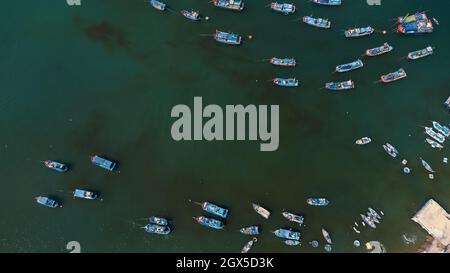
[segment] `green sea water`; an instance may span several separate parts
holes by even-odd
[[[239,227],[259,224],[263,231],[251,252],[323,252],[322,227],[329,231],[333,239],[333,252],[365,252],[353,246],[353,241],[381,240],[388,252],[416,252],[427,233],[409,218],[431,197],[450,212],[450,169],[441,160],[449,155],[448,148],[433,151],[424,141],[423,127],[435,120],[448,125],[449,116],[442,104],[449,95],[449,19],[445,13],[450,6],[447,1],[382,0],[380,6],[369,6],[365,1],[345,0],[342,7],[321,7],[305,0],[294,0],[298,11],[292,16],[277,15],[265,7],[270,1],[245,0],[246,9],[240,13],[217,9],[207,1],[190,0],[168,1],[171,11],[157,12],[144,0],[82,0],[81,6],[68,6],[65,0],[3,2],[0,14],[0,167],[2,194],[0,201],[0,252],[65,252],[68,241],[79,241],[82,252],[239,252],[249,238],[238,233]],[[193,105],[193,96],[202,96],[204,104],[280,105],[280,146],[276,152],[259,152],[259,141],[174,142],[170,134],[172,107],[179,103]],[[432,35],[406,37],[393,33],[395,17],[423,9],[441,22]],[[213,231],[196,224],[191,217],[202,215],[201,209],[187,200],[210,201],[230,208],[225,231]],[[394,48],[393,52],[374,58],[363,58],[364,68],[344,75],[332,74],[335,65],[355,60],[368,48],[379,46],[388,41]],[[150,214],[168,217],[174,230],[170,236],[162,238],[147,234],[140,228]],[[352,231],[352,225],[368,207],[380,209],[386,214],[377,229],[361,228],[361,235]],[[209,35],[217,29],[253,36],[238,47],[216,44]],[[302,247],[289,247],[269,232],[280,227],[298,228],[302,233]],[[358,39],[346,39],[343,35],[344,28],[367,25],[389,32]],[[109,173],[90,164],[90,154],[104,155],[119,162],[118,172]],[[357,89],[344,93],[332,93],[321,88],[325,82],[350,79],[356,81]],[[297,21],[302,15],[330,18],[332,25],[330,31],[313,28]],[[409,74],[407,79],[389,85],[375,84],[379,77],[401,67]],[[104,201],[73,200],[70,193],[75,187],[97,190]],[[274,56],[293,56],[299,65],[291,69],[273,67],[263,60]],[[71,171],[61,175],[44,168],[40,162],[46,158],[70,163]],[[268,81],[276,76],[299,78],[301,87],[293,89],[278,89]],[[429,45],[435,47],[435,55],[413,62],[405,60],[406,53]],[[63,207],[53,210],[38,206],[32,198],[38,195],[51,195],[63,203]],[[179,15],[178,10],[191,8],[198,10],[211,20],[192,23]],[[305,216],[305,225],[299,228],[286,222],[281,215],[283,208]],[[324,196],[332,201],[326,208],[307,207],[305,199],[311,196]],[[273,212],[267,221],[252,211],[251,202],[260,203]],[[387,141],[400,151],[399,159],[390,158],[380,146]],[[429,179],[419,160],[420,155],[436,170],[434,181]],[[369,135],[373,143],[362,147],[354,145],[354,140]],[[402,238],[405,233],[418,237],[416,244],[406,245]],[[409,175],[403,175],[401,161],[406,158],[413,172]],[[320,240],[319,249],[309,247],[310,240]]]

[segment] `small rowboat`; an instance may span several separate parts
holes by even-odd
[[[156,0],[150,0],[149,3],[156,9],[161,11],[165,11],[166,9],[166,4]]]
[[[236,11],[242,11],[244,8],[244,2],[241,0],[213,0],[213,2],[214,6],[225,9]]]
[[[259,227],[257,226],[251,226],[247,227],[244,227],[239,230],[240,232],[241,233],[247,235],[258,235],[259,233]]]
[[[286,211],[285,211],[283,212],[282,213],[283,217],[287,219],[289,221],[298,223],[298,224],[302,225],[304,221],[304,217],[299,215],[294,214]]]
[[[331,90],[336,90],[336,91],[353,89],[355,86],[353,81],[351,80],[347,80],[349,81],[339,82],[330,82],[325,84],[325,88]]]
[[[217,30],[215,34],[213,34],[213,38],[218,42],[231,45],[240,45],[242,40],[242,37],[239,35],[234,33],[230,33]]]
[[[280,58],[274,57],[270,59],[270,63],[276,66],[280,66],[291,67],[296,66],[296,60],[293,58]]]
[[[39,197],[35,197],[36,202],[41,205],[51,208],[55,208],[59,206],[59,204],[56,200],[43,196],[37,196]]]
[[[276,12],[278,12],[282,13],[286,15],[292,14],[294,13],[296,9],[295,5],[286,3],[282,3],[272,2],[270,6],[270,8]]]
[[[314,3],[321,5],[333,6],[337,6],[342,4],[342,1],[340,0],[313,0]]]
[[[430,46],[429,46],[424,49],[419,50],[408,53],[408,59],[413,60],[419,59],[433,54],[433,48]]]
[[[368,27],[364,27],[349,29],[345,30],[344,33],[347,38],[360,37],[370,35],[374,32],[374,28],[370,27],[372,26],[366,26]]]
[[[428,172],[433,173],[435,172],[427,162],[421,158],[420,159],[423,166]]]
[[[241,251],[241,253],[248,253],[253,245],[253,244],[257,242],[257,238],[252,238],[252,240],[247,243],[243,248]]]
[[[426,12],[419,12],[412,15],[407,15],[402,17],[398,17],[396,21],[400,24],[406,24],[418,21],[428,20],[428,18],[426,14]]]
[[[216,205],[212,203],[208,202],[204,202],[200,204],[203,210],[209,213],[220,217],[225,219],[227,218],[228,210],[228,209],[223,208]]]
[[[341,72],[339,73],[346,72],[360,68],[364,67],[363,66],[363,62],[359,59],[358,60],[350,63],[344,64],[343,64],[336,66],[336,72]]]
[[[160,235],[166,235],[170,234],[171,230],[169,226],[162,226],[155,224],[146,224],[148,225],[144,226],[144,230],[148,233]]]
[[[404,69],[402,68],[400,68],[400,69],[394,72],[389,73],[381,76],[381,81],[385,83],[388,83],[402,79],[407,77],[407,75]]]
[[[289,230],[285,229],[278,229],[273,232],[277,237],[286,239],[291,240],[295,240],[299,241],[300,239],[300,232],[296,231]]]
[[[444,148],[443,146],[435,141],[428,138],[426,138],[426,142],[430,144],[432,148],[436,148],[440,149]]]
[[[297,240],[286,240],[283,242],[287,245],[292,246],[296,246],[301,245],[301,242]]]
[[[168,220],[164,218],[153,216],[152,215],[149,219],[149,223],[158,225],[163,226],[167,226],[168,224]]]
[[[268,219],[271,213],[268,210],[257,204],[252,204],[253,209],[260,215],[266,219]]]
[[[326,206],[331,202],[325,198],[308,198],[306,201],[308,205],[315,206]]]
[[[362,145],[363,145],[367,144],[371,142],[371,138],[367,137],[364,137],[355,141],[355,144]]]
[[[434,28],[432,23],[429,19],[425,21],[418,21],[406,24],[402,24],[398,25],[397,30],[399,33],[406,34],[415,34],[432,33]]]
[[[310,16],[304,16],[302,20],[303,20],[303,22],[309,25],[320,28],[327,28],[327,29],[331,27],[331,23],[329,20],[321,18],[314,18]]]
[[[79,189],[75,189],[75,190],[73,193],[74,198],[78,198],[82,199],[93,200],[97,198],[98,196],[99,195],[95,192],[86,190]]]
[[[450,135],[450,129],[447,127],[442,125],[435,121],[432,121],[432,122],[434,129],[435,129],[440,133],[446,137],[449,137]]]
[[[215,229],[219,229],[219,230],[224,228],[224,224],[222,221],[211,218],[206,217],[202,216],[198,216],[200,217],[194,217],[195,220],[201,225],[211,228]]]
[[[66,172],[68,169],[67,165],[54,161],[49,160],[45,160],[44,162],[43,160],[44,165],[50,169],[59,172]]]
[[[274,78],[273,81],[273,83],[279,86],[286,87],[297,87],[299,85],[299,81],[297,79],[293,78]]]
[[[332,241],[330,236],[328,232],[324,229],[322,229],[322,232],[323,236],[327,242],[328,244],[332,244]]]
[[[390,156],[395,158],[399,153],[397,149],[390,144],[388,143],[382,145],[384,149]]]
[[[188,19],[195,21],[199,21],[201,19],[200,16],[199,12],[197,11],[190,10],[192,11],[185,10],[181,10],[181,14]]]
[[[389,43],[384,43],[382,46],[374,48],[368,49],[366,51],[366,56],[372,57],[375,56],[381,55],[389,52],[393,50],[393,47],[388,44]]]
[[[435,132],[432,128],[428,127],[425,127],[425,133],[440,143],[444,143],[445,142],[445,138],[442,134]]]
[[[101,157],[96,155],[90,157],[91,161],[93,164],[110,171],[113,171],[116,165],[116,163]]]

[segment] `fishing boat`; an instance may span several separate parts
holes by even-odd
[[[272,2],[270,6],[270,8],[276,12],[282,13],[286,15],[292,14],[295,12],[296,8],[294,4],[282,3]]]
[[[404,69],[402,68],[400,68],[400,69],[394,72],[389,73],[381,76],[381,81],[384,83],[388,83],[396,81],[407,77],[407,75]]]
[[[212,203],[208,202],[204,202],[200,204],[203,210],[209,213],[220,217],[226,219],[228,214],[228,209],[223,208],[216,205]]]
[[[442,134],[435,132],[432,128],[428,127],[425,127],[425,133],[431,137],[435,140],[442,144],[443,143],[445,142],[445,138]]]
[[[362,137],[364,138],[358,139],[355,141],[355,144],[359,145],[363,145],[367,144],[371,142],[371,138],[367,137]]]
[[[399,153],[397,149],[390,144],[388,143],[382,145],[384,149],[390,156],[395,158]]]
[[[162,2],[155,0],[150,0],[149,3],[156,9],[161,11],[165,11],[166,9],[166,4]]]
[[[436,148],[441,149],[445,147],[443,146],[437,142],[428,138],[426,138],[426,142],[430,144],[432,148]]]
[[[367,211],[366,216],[375,223],[378,224],[380,223],[379,219],[375,217],[369,212],[368,213]]]
[[[444,103],[444,105],[448,108],[446,109],[450,109],[450,96],[449,96]]]
[[[363,66],[363,62],[359,59],[355,61],[350,63],[344,64],[343,64],[336,66],[336,70],[334,71],[341,73],[346,72],[360,68],[364,67]]]
[[[327,29],[331,27],[331,23],[329,20],[321,18],[314,18],[310,16],[304,16],[303,18],[303,22],[309,25],[320,28],[327,28]]]
[[[419,50],[408,53],[408,59],[412,60],[416,60],[433,54],[433,48],[430,46],[429,46],[424,49]]]
[[[149,223],[158,225],[163,226],[167,226],[168,224],[168,220],[164,218],[154,216],[150,216],[152,217],[149,217]]]
[[[169,226],[163,226],[155,224],[146,224],[148,225],[144,226],[144,230],[148,233],[160,235],[166,235],[170,234],[171,230]]]
[[[242,37],[239,35],[234,33],[230,33],[217,30],[216,31],[214,35],[213,33],[213,38],[218,42],[231,45],[240,45],[242,40]]]
[[[342,4],[342,1],[340,0],[313,0],[314,3],[321,5],[333,6],[337,6]]]
[[[435,129],[440,133],[446,137],[449,137],[450,135],[450,129],[448,127],[441,125],[437,122],[436,121],[432,121],[432,122],[434,129]]]
[[[300,239],[300,232],[296,231],[288,230],[289,229],[285,229],[279,228],[281,229],[278,229],[273,232],[277,237],[286,239],[291,240],[295,240],[299,241]]]
[[[429,20],[426,20],[422,21],[418,21],[406,24],[402,24],[398,25],[397,30],[399,33],[406,34],[415,34],[432,33],[434,29],[433,26],[432,22]]]
[[[194,218],[199,224],[210,228],[217,229],[222,229],[224,228],[224,224],[222,221],[211,218],[206,217],[202,216],[198,216],[200,217],[194,217]]]
[[[244,2],[241,0],[213,0],[213,4],[217,7],[230,10],[237,11],[242,11],[244,8]]]
[[[393,47],[388,44],[389,43],[385,43],[381,46],[369,49],[367,49],[365,55],[371,57],[381,55],[389,52],[393,50]]]
[[[37,196],[39,197],[35,197],[36,202],[41,205],[51,208],[55,208],[59,206],[59,204],[56,200],[43,196]]]
[[[421,158],[420,159],[423,166],[428,172],[433,173],[435,172],[427,162]]]
[[[247,235],[258,235],[259,233],[259,227],[257,226],[251,226],[247,227],[244,227],[239,230],[240,232],[241,233]]]
[[[73,193],[74,198],[78,198],[82,199],[93,200],[97,198],[98,196],[99,195],[95,192],[86,190],[79,189],[75,189],[75,190]]]
[[[64,172],[68,171],[68,167],[65,164],[54,161],[49,160],[45,160],[44,162],[43,160],[43,164],[50,169],[59,172]]]
[[[110,171],[113,171],[116,166],[116,163],[101,157],[96,155],[90,157],[91,161],[93,164]]]
[[[372,208],[368,208],[368,210],[370,214],[371,215],[377,219],[380,219],[381,221],[381,216],[373,209]]]
[[[291,67],[296,66],[296,60],[293,58],[280,58],[274,57],[270,59],[270,63],[276,66],[280,66]]]
[[[257,204],[252,204],[253,209],[260,215],[265,218],[268,219],[271,213],[268,210]]]
[[[199,12],[197,11],[190,10],[192,11],[185,10],[181,10],[181,14],[188,19],[195,21],[199,21],[201,19],[200,16]]]
[[[361,217],[364,222],[365,223],[371,227],[375,229],[376,227],[376,226],[372,219],[362,214],[360,214]]]
[[[286,245],[293,246],[301,245],[301,242],[297,240],[285,240],[284,242]]]
[[[326,206],[331,202],[325,198],[308,198],[306,201],[308,205],[315,206]]]
[[[304,221],[304,217],[299,215],[294,214],[286,211],[282,212],[283,217],[287,219],[288,221],[295,222],[301,225]]]
[[[297,79],[293,78],[274,78],[273,81],[273,83],[279,86],[286,87],[297,87],[299,83],[299,81]]]
[[[351,80],[347,80],[349,81],[337,82],[330,82],[325,84],[325,88],[330,90],[334,90],[336,91],[353,89],[355,86],[353,81]]]
[[[245,245],[241,251],[241,253],[248,253],[253,245],[253,244],[257,242],[257,238],[252,238],[252,240],[251,240]]]
[[[323,236],[327,242],[328,244],[332,244],[332,241],[329,233],[324,229],[322,229],[322,232]]]
[[[426,14],[426,12],[418,12],[412,15],[407,15],[402,17],[398,17],[396,21],[400,24],[406,24],[418,21],[427,20],[428,18]]]
[[[360,37],[370,35],[376,30],[370,26],[366,26],[368,27],[364,27],[348,29],[344,31],[345,37],[349,38]]]

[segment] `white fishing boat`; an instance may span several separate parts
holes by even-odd
[[[445,147],[443,146],[437,142],[431,139],[427,138],[426,137],[426,142],[430,144],[432,148],[436,148],[441,149]]]
[[[266,219],[268,219],[271,213],[268,210],[257,204],[252,204],[254,210],[260,215]]]
[[[370,208],[368,209],[370,214],[374,216],[374,217],[380,219],[381,221],[381,217],[374,209]]]
[[[428,127],[425,127],[425,133],[431,137],[435,140],[442,144],[443,143],[445,142],[445,138],[442,134],[435,132],[432,128]]]
[[[387,143],[383,145],[382,145],[384,149],[390,156],[395,158],[399,153],[396,148],[391,145],[392,144]]]
[[[374,222],[371,218],[366,216],[362,214],[360,214],[361,218],[364,222],[365,223],[371,227],[375,229],[376,227],[375,223]]]
[[[249,241],[245,246],[244,244],[243,250],[242,248],[241,253],[248,253],[253,245],[253,244],[257,242],[257,238],[254,237],[253,239]]]
[[[367,137],[363,137],[361,138],[356,140],[355,143],[355,144],[360,145],[364,145],[370,143],[372,141],[371,138]]]
[[[425,169],[431,173],[434,173],[435,172],[427,162],[421,158],[420,159],[422,164]]]
[[[327,242],[328,244],[332,244],[332,241],[329,233],[324,229],[322,229],[322,232],[323,236]]]

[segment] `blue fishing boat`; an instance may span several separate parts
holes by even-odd
[[[434,28],[431,20],[426,20],[422,21],[417,21],[410,23],[402,24],[398,25],[397,30],[399,33],[406,34],[417,34],[432,33]]]
[[[156,9],[162,11],[166,10],[166,4],[162,2],[155,0],[149,0],[149,3]]]
[[[408,59],[412,60],[416,60],[430,55],[433,54],[433,48],[430,46],[426,47],[426,48],[419,50],[408,53]]]
[[[296,60],[293,58],[280,58],[274,57],[270,59],[270,63],[276,66],[280,66],[291,67],[296,66]]]
[[[274,78],[273,81],[273,83],[279,86],[286,87],[297,87],[299,83],[299,81],[294,78]]]
[[[59,206],[59,204],[56,200],[48,198],[49,197],[39,196],[35,198],[37,203],[44,206],[51,208],[55,208]]]
[[[240,45],[241,43],[242,37],[239,35],[234,33],[230,33],[217,30],[215,34],[213,34],[213,38],[218,42],[231,45]]]
[[[228,210],[228,209],[223,208],[216,205],[212,203],[206,202],[200,203],[203,210],[209,213],[220,217],[225,219],[227,218]]]
[[[257,239],[255,236],[254,238],[244,245],[243,250],[242,248],[241,253],[248,253],[252,247],[254,243],[258,242],[257,241]]]
[[[164,218],[153,216],[152,215],[149,219],[149,223],[152,224],[154,224],[162,226],[167,226],[168,224],[168,220]]]
[[[292,14],[295,12],[296,8],[294,4],[282,3],[272,2],[270,6],[273,11],[278,12],[285,14],[286,15]]]
[[[363,66],[363,62],[359,59],[355,61],[350,63],[344,64],[343,64],[336,66],[336,72],[337,72],[341,73],[346,72],[360,68],[364,67]]]
[[[333,6],[337,6],[342,4],[342,1],[340,0],[313,0],[314,3],[321,5]]]
[[[450,135],[450,129],[447,127],[442,125],[435,121],[432,121],[432,122],[434,129],[435,129],[440,133],[446,137],[449,137]]]
[[[325,28],[327,29],[331,27],[331,23],[329,20],[321,18],[314,18],[310,16],[304,16],[302,20],[303,20],[303,22],[309,25],[320,28]]]
[[[96,155],[90,157],[91,161],[93,164],[110,171],[113,171],[116,166],[116,163],[101,157]]]
[[[432,128],[428,127],[425,127],[425,133],[440,143],[444,143],[445,141],[445,136],[439,133],[435,132]]]
[[[241,0],[213,0],[213,4],[217,7],[230,10],[238,11],[242,11],[244,8],[244,2]]]
[[[388,83],[402,79],[407,77],[407,75],[404,69],[402,68],[400,68],[400,69],[394,72],[389,73],[381,76],[381,81],[385,83]]]
[[[280,228],[280,229],[275,230],[274,233],[277,237],[286,239],[291,240],[295,240],[299,241],[300,239],[300,232],[296,231],[289,230]]]
[[[240,232],[241,233],[247,235],[258,235],[259,233],[259,227],[257,226],[251,226],[247,227],[244,227],[239,230]]]
[[[188,19],[192,20],[193,21],[199,21],[201,19],[200,16],[199,12],[197,11],[190,10],[192,11],[185,10],[181,10],[181,14]]]
[[[162,226],[155,224],[146,224],[148,225],[144,226],[144,230],[148,233],[160,235],[166,235],[170,234],[171,230],[169,226]]]
[[[389,43],[385,43],[381,46],[369,49],[366,50],[366,56],[372,57],[375,56],[381,55],[389,52],[393,50],[393,47],[388,44]]]
[[[219,230],[224,228],[224,224],[222,221],[211,218],[206,217],[202,216],[198,216],[200,217],[194,217],[194,218],[199,224],[210,228],[217,229]]]
[[[308,198],[306,201],[308,205],[315,206],[326,206],[331,202],[325,198]]]
[[[285,211],[283,212],[282,213],[283,217],[287,219],[288,221],[295,222],[301,225],[304,221],[304,217],[299,215],[294,214],[290,212]]]
[[[337,82],[330,82],[325,84],[325,88],[331,90],[336,90],[336,91],[353,89],[355,86],[353,81],[351,80],[347,80],[349,81]]]
[[[86,190],[79,189],[75,189],[74,193],[73,191],[73,196],[76,198],[78,198],[92,200],[96,199],[98,196],[99,195],[95,192]]]
[[[45,160],[44,162],[43,160],[44,165],[50,169],[59,172],[64,172],[68,171],[68,167],[65,164],[54,161],[49,160]]]
[[[370,26],[368,26],[366,27],[354,28],[345,30],[344,33],[347,38],[360,37],[370,35],[376,30]]]

